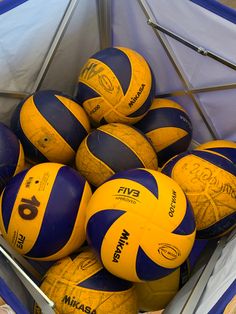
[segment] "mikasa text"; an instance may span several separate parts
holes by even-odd
[[[134,97],[131,97],[131,102],[130,100],[129,104],[130,109],[136,102],[142,93],[146,85],[145,84],[141,84],[141,85],[137,93]]]
[[[90,306],[87,306],[79,301],[74,298],[76,297],[71,297],[67,295],[65,295],[62,300],[62,303],[64,303],[71,307],[73,307],[85,313],[90,314],[96,314],[96,310],[91,308]]]
[[[123,231],[116,246],[116,249],[113,255],[113,259],[112,261],[116,263],[118,263],[120,258],[120,256],[123,250],[125,245],[128,245],[128,242],[125,241],[129,239],[128,238],[130,234],[124,229],[123,230]]]

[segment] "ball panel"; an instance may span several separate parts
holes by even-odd
[[[92,154],[88,148],[87,142],[88,136],[82,141],[82,142],[79,147],[78,152],[77,150],[75,161],[76,165],[76,169],[91,183],[95,186],[98,186],[102,184],[106,178],[108,178],[114,174],[113,170],[109,168],[106,164],[97,158]]]
[[[20,113],[23,103],[23,102],[19,104],[15,110],[11,120],[11,127],[20,140],[25,151],[26,151],[26,155],[25,157],[30,163],[34,163],[34,161],[43,162],[47,162],[48,160],[29,140],[26,136],[21,126],[20,119]]]
[[[27,257],[38,258],[47,257],[56,254],[56,252],[58,257],[60,250],[67,245],[70,252],[70,244],[69,240],[73,233],[77,218],[78,212],[78,205],[80,202],[84,191],[85,179],[74,171],[72,168],[60,166],[55,176],[47,196],[46,190],[42,196],[48,201],[45,205],[45,210],[44,215],[38,235],[38,237],[33,246],[27,253]],[[77,234],[78,240],[78,248],[81,244],[81,231]],[[85,235],[82,230],[82,239],[85,240]],[[72,183],[71,185],[65,184],[65,180]],[[65,208],[69,211],[65,214]],[[62,253],[65,254],[65,247]],[[43,180],[41,178],[39,185]],[[63,185],[63,192],[61,188]],[[63,234],[61,231],[63,228]]]
[[[4,188],[13,175],[20,171],[24,169],[24,153],[20,142],[17,137],[9,127],[4,124],[0,122],[0,194]]]
[[[57,131],[56,133],[55,130],[45,118],[43,117],[34,104],[34,97],[32,96],[27,99],[27,100],[22,107],[20,114],[20,121],[21,127],[24,133],[27,138],[33,145],[39,151],[50,161],[59,162],[61,161],[61,156],[63,156],[64,162],[69,162],[73,157],[75,152]],[[34,128],[31,126],[34,125]],[[63,143],[63,145],[60,144]]]
[[[192,208],[188,200],[186,198],[186,210],[185,215],[181,222],[175,230],[173,230],[173,233],[176,234],[184,235],[189,234],[189,235],[193,233],[195,231],[196,227],[194,215]],[[175,210],[176,196],[174,193],[173,198],[173,210]]]
[[[69,146],[75,151],[78,147],[82,139],[86,136],[88,132],[83,125],[84,123],[89,129],[89,123],[87,118],[85,114],[79,106],[79,105],[70,99],[59,95],[56,91],[47,91],[39,91],[34,94],[33,98],[34,104],[38,111],[56,132],[56,133],[60,135]],[[74,106],[75,108],[74,112],[72,111]],[[56,111],[59,114],[55,114]],[[73,129],[73,132],[70,130]]]
[[[100,210],[108,208],[108,204],[113,206],[118,209],[140,214],[142,214],[143,219],[152,216],[158,227],[162,228],[164,226],[169,232],[173,232],[181,223],[186,213],[187,204],[186,203],[186,197],[179,185],[167,176],[154,170],[144,169],[133,169],[126,171],[127,179],[124,172],[117,173],[96,190],[96,195],[91,197],[87,210],[87,217],[91,217]],[[143,210],[143,206],[148,202],[148,209]],[[174,212],[173,211],[174,201],[176,201]],[[139,174],[141,178],[140,180],[136,179]],[[104,191],[107,191],[105,199],[104,197]],[[157,211],[157,203],[159,209]]]
[[[86,228],[87,238],[88,242],[95,248],[97,252],[99,252],[101,248],[103,239],[106,235],[107,231],[110,227],[121,215],[125,214],[125,211],[121,210],[119,210],[106,209],[106,210],[102,210],[90,217],[86,224]],[[107,210],[110,210],[109,211],[109,216],[105,214]],[[94,234],[96,234],[96,237],[94,237]]]
[[[91,121],[97,125],[98,124],[102,124],[102,120],[104,119],[104,115],[109,111],[114,109],[111,109],[109,104],[106,100],[101,97],[96,97],[84,101],[83,106],[83,107],[91,119]],[[103,124],[108,122],[105,121]]]
[[[187,150],[188,149],[191,138],[190,138],[189,134],[184,134],[184,136],[167,147],[159,151],[159,149],[154,143],[154,147],[155,147],[157,152],[158,160],[161,166],[167,161],[169,161],[172,157],[180,154],[180,148],[181,146],[181,151]]]
[[[125,115],[121,112],[119,112],[115,107],[111,109],[110,110],[105,112],[104,117],[100,120],[100,124],[102,125],[104,124],[116,122],[119,123],[127,124],[129,125],[135,123],[140,120],[143,116],[139,117],[133,117],[123,116]]]
[[[208,240],[196,239],[194,243],[193,249],[191,251],[190,255],[189,255],[186,263],[184,263],[185,267],[186,265],[188,269],[188,275],[190,275],[190,273],[195,265],[199,258],[202,254],[206,248],[209,243],[210,243]],[[213,242],[211,243],[216,243],[214,242]],[[184,268],[183,270],[185,270]]]
[[[219,154],[205,150],[194,150],[190,153],[201,158],[205,160],[210,162],[211,164],[215,165],[228,172],[236,176],[236,168],[232,162],[231,162],[223,156]]]
[[[151,260],[145,253],[141,247],[139,247],[138,250],[136,262],[136,269],[138,278],[142,281],[147,280],[147,281],[152,280],[156,280],[158,279],[166,276],[175,270],[175,269],[168,268],[164,268],[158,265]]]
[[[16,136],[7,126],[0,122],[0,161],[1,161],[0,165],[0,169],[3,170],[3,169],[7,164],[8,168],[9,175],[13,175],[15,170],[16,164],[17,166],[20,150],[20,143],[17,137]]]
[[[134,118],[136,117],[138,119],[133,119],[132,123],[135,123],[139,121],[148,113],[149,108],[150,108],[155,95],[155,88],[156,84],[155,82],[155,78],[151,70],[150,68],[152,80],[151,84],[151,88],[149,94],[147,98],[141,106],[141,107],[137,109],[137,110],[132,113],[128,115],[128,118]],[[134,97],[133,102],[135,99]]]
[[[18,174],[17,178],[13,177],[4,190],[0,197],[1,210],[0,213],[0,229],[5,237],[8,232],[8,228],[10,221],[12,212],[19,188],[19,183],[21,184],[24,179],[27,172],[27,170],[25,170]],[[12,190],[16,192],[14,193],[10,193],[7,191]]]
[[[236,164],[236,143],[231,141],[225,140],[215,140],[202,144],[195,149],[203,150],[207,149],[208,150],[219,153],[228,158],[234,163]]]
[[[169,154],[167,155],[170,155],[171,150],[173,149],[172,158],[174,154],[178,154],[181,150],[182,153],[184,149],[187,149],[191,140],[191,135],[184,130],[179,129],[179,128],[172,127],[168,127],[166,128],[162,128],[146,133],[146,135],[150,140],[159,156],[160,154],[164,154],[165,153],[161,151],[165,151],[168,153],[168,149],[169,150]]]
[[[115,174],[109,179],[107,181],[111,180],[120,179],[126,179],[134,181],[140,184],[145,187],[158,199],[158,187],[157,183],[155,179],[151,173],[146,171],[143,169],[131,169],[127,172],[128,171],[120,171],[119,173]]]
[[[186,112],[183,107],[176,102],[170,99],[162,98],[156,98],[153,103],[152,106],[153,109],[162,108],[175,108],[180,110],[186,113]]]
[[[196,233],[195,229],[191,234],[183,235],[175,234],[172,232],[170,232],[168,226],[164,230],[163,225],[166,226],[164,223],[160,226],[156,226],[152,223],[149,222],[150,225],[142,232],[142,239],[140,239],[140,245],[148,257],[159,265],[166,268],[175,268],[181,265],[185,261],[189,254],[192,248]],[[156,238],[158,234],[158,239]]]
[[[141,236],[139,225],[142,221],[143,217],[136,216],[132,213],[128,216],[125,212],[110,227],[106,232],[106,236],[103,240],[100,252],[102,262],[105,268],[114,275],[123,279],[135,282],[141,280],[137,277],[135,259],[135,255],[136,256],[140,238]],[[127,256],[134,257],[129,259],[129,263],[127,265]],[[122,272],[119,270],[122,269]]]
[[[94,58],[90,58],[81,70],[79,78],[79,82],[85,84],[95,91],[99,95],[103,98],[107,100],[111,107],[116,105],[120,101],[124,95],[121,85],[121,83],[116,76],[112,69],[104,63]],[[82,93],[79,89],[77,93]]]
[[[78,83],[76,98],[79,104],[83,104],[84,107],[84,102],[85,102],[91,98],[91,99],[96,98],[100,98],[100,95],[91,88],[85,84],[81,82]],[[97,100],[96,105],[98,102]],[[85,107],[84,109],[86,109]]]
[[[197,231],[197,235],[199,239],[215,238],[221,236],[226,235],[224,234],[228,233],[235,228],[236,214],[235,212],[230,214],[225,217],[221,218],[220,220],[213,224],[208,227],[202,228],[204,229],[199,228]]]
[[[143,217],[149,218],[150,212],[156,210],[155,204],[157,200],[155,195],[149,191],[143,186],[135,182],[123,179],[117,179],[115,180],[108,181],[96,189],[96,195],[91,197],[87,209],[86,215],[88,219],[98,212],[108,208],[117,210],[137,212],[141,212]],[[146,210],[143,210],[143,205],[148,201],[151,207]],[[170,227],[171,231],[177,227],[175,225]],[[162,219],[169,213],[164,212]],[[105,192],[106,197],[103,196]],[[109,215],[109,212],[106,213]]]
[[[77,135],[80,139],[85,137],[88,133],[90,130],[90,124],[89,119],[85,111],[80,104],[71,99],[67,96],[68,97],[57,95],[55,95],[69,112],[73,117],[72,117],[73,121],[70,122],[73,127],[73,129],[76,133],[76,127],[78,127]],[[79,133],[79,132],[82,128],[81,133]],[[76,149],[79,146],[77,145]],[[73,119],[74,116],[75,119]]]
[[[176,155],[167,161],[163,166],[161,170],[161,172],[165,174],[170,177],[172,177],[172,171],[174,168],[176,163],[181,159],[182,159],[182,157],[186,156],[187,152],[182,152],[184,153],[181,153],[177,155]]]
[[[141,120],[143,121],[138,122],[136,127],[141,129],[144,133],[147,133],[157,129],[164,128],[173,127],[174,125],[176,129],[180,129],[184,130],[188,133],[192,134],[192,127],[188,116],[183,110],[175,108],[171,108],[169,107],[153,109],[153,107],[152,106],[150,110],[145,117],[145,121]]]
[[[18,173],[24,169],[25,165],[25,161],[23,148],[19,140],[19,155],[15,170],[14,175]]]
[[[119,123],[111,123],[98,128],[98,129],[111,135],[115,138],[125,143],[126,146],[138,156],[145,168],[152,169],[158,169],[157,163],[157,159],[156,154],[152,146],[144,135],[133,127]],[[139,167],[138,164],[135,168]],[[120,155],[121,156],[122,151],[121,150]]]
[[[157,280],[140,283],[135,284],[138,297],[139,309],[143,311],[152,311],[161,310],[165,308],[173,297],[175,296],[179,289],[180,273],[180,267],[167,276],[164,277]]]
[[[88,135],[87,142],[88,149],[90,150],[93,155],[104,163],[114,172],[121,170],[137,167],[143,167],[145,166],[140,159],[132,149],[124,142],[120,139],[115,137],[114,134],[110,134],[102,130],[98,129]],[[122,154],[122,158],[117,159],[117,155]],[[109,147],[109,154],[107,154],[108,150],[103,148]],[[103,144],[101,147],[101,141]]]
[[[151,100],[154,98],[154,92],[155,92],[152,88],[152,77],[150,68],[146,61],[142,56],[131,50],[127,48],[123,48],[119,47],[121,49],[125,52],[131,61],[132,72],[131,81],[127,92],[121,100],[119,104],[118,102],[116,105],[117,110],[124,115],[127,116],[137,111],[145,102],[148,98],[151,92],[153,93],[151,96]],[[146,108],[150,108],[152,102],[145,104]],[[136,121],[132,121],[133,124]],[[142,110],[142,115],[144,114]],[[143,118],[141,116],[139,119]]]
[[[223,147],[225,148],[218,147],[220,148],[208,148],[206,149],[220,154],[221,154],[225,157],[232,161],[235,165],[236,163],[236,148],[231,148]],[[197,148],[200,149],[202,148]]]
[[[93,290],[108,291],[115,291],[115,292],[128,290],[128,289],[132,288],[133,284],[131,282],[122,280],[119,278],[114,276],[107,271],[103,268],[97,272],[93,275],[83,281],[82,281],[76,286],[82,287]]]
[[[127,48],[123,51],[118,47],[115,48],[111,47],[103,50],[103,55],[99,52],[98,52],[91,57],[95,59],[99,60],[105,64],[110,68],[117,78],[120,83],[123,93],[124,94],[126,93],[129,87],[132,73],[132,69],[131,66],[130,61],[126,53]],[[121,68],[121,61],[123,66]]]

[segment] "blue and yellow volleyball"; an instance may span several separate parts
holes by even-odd
[[[181,187],[186,194],[192,206],[196,220],[197,228],[197,237],[202,238],[214,238],[222,236],[232,230],[236,224],[236,167],[229,159],[215,152],[208,150],[192,150],[178,155],[169,160],[162,168],[162,172],[174,179]]]
[[[196,147],[196,149],[201,150],[209,150],[220,154],[229,159],[235,164],[236,164],[236,143],[232,141],[226,140],[214,140],[207,142],[200,145]]]
[[[175,296],[180,289],[184,286],[189,279],[196,262],[200,259],[204,252],[206,246],[208,242],[207,240],[195,240],[194,245],[188,258],[184,263],[173,272],[164,277],[157,280],[135,283],[135,286],[138,298],[139,310],[143,312],[163,310],[167,306]]]
[[[47,272],[40,287],[45,294],[55,303],[55,313],[61,314],[76,313],[102,314],[106,313],[117,314],[138,314],[137,299],[134,287],[132,283],[121,279],[114,276],[104,269],[94,252],[86,247],[83,251],[75,255],[66,257],[56,262]],[[37,305],[34,310],[34,314],[42,314],[40,309]]]
[[[101,185],[106,180],[114,174],[120,171],[129,169],[142,167],[157,170],[158,164],[156,154],[154,149],[146,137],[136,129],[131,126],[118,123],[111,123],[101,126],[93,131],[82,141],[76,154],[75,162],[78,170],[92,185],[97,186]]]
[[[138,298],[139,310],[143,312],[152,311],[163,310],[174,297],[180,289],[180,284],[181,270],[179,266],[178,268],[171,273],[164,277],[156,280],[142,282],[140,283],[135,283],[135,286]]]
[[[175,181],[159,172],[154,170],[141,168],[132,169],[115,174],[95,191],[88,204],[86,212],[86,232],[88,242],[99,255],[104,267],[115,276],[135,282],[154,280],[161,278],[172,272],[186,260],[192,248],[195,238],[195,221],[192,209],[183,191]]]
[[[85,210],[92,193],[89,185],[85,179],[74,169],[65,165],[54,163],[41,163],[19,173],[12,178],[5,187],[0,199],[0,229],[3,236],[14,249],[24,256],[37,260],[48,261],[55,260],[64,257],[78,249],[85,242]]]
[[[82,107],[68,96],[58,91],[50,90],[43,90],[36,92],[27,98],[18,105],[13,114],[11,122],[11,127],[20,139],[24,149],[27,159],[34,163],[50,161],[67,164],[71,163],[74,159],[76,151],[79,145],[90,130],[90,123],[86,113]]]
[[[25,163],[24,156],[24,152],[21,144],[19,140],[9,127],[4,124],[0,122],[0,194],[7,183],[10,179],[12,177],[19,172],[24,169]]]
[[[153,102],[150,109],[145,117],[139,122],[135,126],[143,132],[149,138],[153,145],[157,153],[160,167],[168,160],[172,157],[187,150],[191,142],[192,136],[192,124],[191,120],[189,116],[182,106],[176,102],[172,100],[167,99],[156,98]]]
[[[140,120],[147,112],[150,107],[155,94],[155,83],[150,66],[142,55],[132,49],[124,47],[109,47],[96,53],[89,58],[83,67],[79,75],[77,93],[76,99],[82,104],[88,115],[95,124],[102,124],[116,122],[132,124]]]

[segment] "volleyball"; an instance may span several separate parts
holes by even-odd
[[[21,144],[17,136],[13,133],[11,129],[4,124],[0,122],[0,194],[10,178],[22,170],[23,170],[25,164],[24,159],[24,152]]]
[[[192,138],[192,124],[191,120],[189,116],[182,106],[174,101],[167,99],[162,99],[156,98],[153,102],[150,109],[145,117],[134,126],[139,129],[150,139],[157,153],[159,164],[161,166],[168,160],[172,157],[188,149]]]
[[[164,309],[188,280],[195,265],[204,251],[205,248],[208,241],[204,240],[196,240],[189,256],[187,260],[179,267],[173,272],[164,277],[157,280],[135,283],[136,290],[138,299],[139,309],[141,311],[155,311]]]
[[[175,181],[159,172],[154,170],[140,168],[119,172],[110,178],[95,191],[88,204],[86,212],[86,230],[88,242],[99,255],[104,267],[115,276],[135,282],[153,280],[161,278],[172,272],[186,260],[192,248],[195,237],[195,221],[191,207],[183,191]]]
[[[77,152],[75,160],[77,169],[92,185],[97,186],[101,185],[106,180],[114,174],[120,171],[135,168],[140,168],[158,169],[158,164],[156,154],[152,146],[146,137],[136,129],[131,126],[118,123],[111,123],[100,127],[91,132],[81,143]]]
[[[137,304],[137,297],[132,283],[121,279],[114,276],[104,269],[91,249],[87,248],[75,256],[69,256],[56,262],[47,272],[40,287],[45,294],[55,303],[55,312],[59,314],[78,313],[103,314],[106,313],[118,314],[122,313],[129,314],[134,314],[138,313]],[[34,314],[41,314],[41,310],[35,305]]]
[[[196,220],[197,230],[197,237],[202,238],[213,238],[221,236],[228,232],[235,227],[236,219],[236,169],[233,163],[228,159],[219,154],[209,150],[193,150],[188,152],[182,153],[174,157],[164,165],[162,172],[174,179],[181,187],[186,194],[192,206]]]
[[[68,164],[72,162],[79,145],[90,130],[90,122],[83,108],[76,102],[59,91],[47,90],[42,90],[34,93],[18,105],[13,114],[11,122],[11,126],[14,131],[21,141],[27,158],[31,162],[44,162],[48,161]]]
[[[0,199],[0,229],[3,236],[14,249],[26,257],[38,260],[49,261],[61,258],[77,250],[85,242],[85,211],[88,201],[91,196],[91,190],[89,185],[85,179],[75,170],[71,167],[55,163],[41,163],[19,173],[12,178],[5,187]]]
[[[124,47],[109,47],[96,53],[89,58],[81,70],[78,80],[78,85],[76,98],[80,104],[82,104],[87,113],[93,122],[97,124],[102,124],[114,122],[133,124],[142,118],[146,113],[150,107],[155,94],[155,84],[154,77],[150,68],[147,62],[141,54],[131,49]]]
[[[179,290],[180,282],[180,266],[175,271],[164,277],[157,280],[149,281],[144,282],[135,284],[136,290],[138,296],[139,308],[140,311],[153,311],[160,310],[164,309],[173,298]]]
[[[220,154],[231,160],[235,165],[236,163],[236,143],[232,141],[226,140],[214,140],[202,144],[197,147],[196,148],[196,149],[201,150],[201,149],[205,150],[206,149]]]

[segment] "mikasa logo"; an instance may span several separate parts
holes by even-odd
[[[65,295],[62,300],[62,302],[66,304],[71,307],[75,308],[82,311],[83,312],[89,314],[96,314],[96,310],[91,308],[90,306],[87,306],[79,301],[77,301],[73,295],[72,299],[70,296],[66,295]]]
[[[128,245],[128,241],[127,243],[126,241],[130,235],[124,228],[123,231],[116,246],[116,249],[113,256],[113,260],[112,261],[116,263],[118,263],[120,258],[120,256],[123,250],[125,245]]]
[[[128,105],[129,105],[130,108],[133,106],[138,99],[142,93],[144,89],[145,85],[146,86],[145,84],[141,84],[141,85],[137,93],[134,97],[131,98],[131,100]]]
[[[80,77],[86,80],[89,80],[100,73],[104,70],[104,68],[97,64],[92,62],[88,62],[84,67],[81,72]]]

